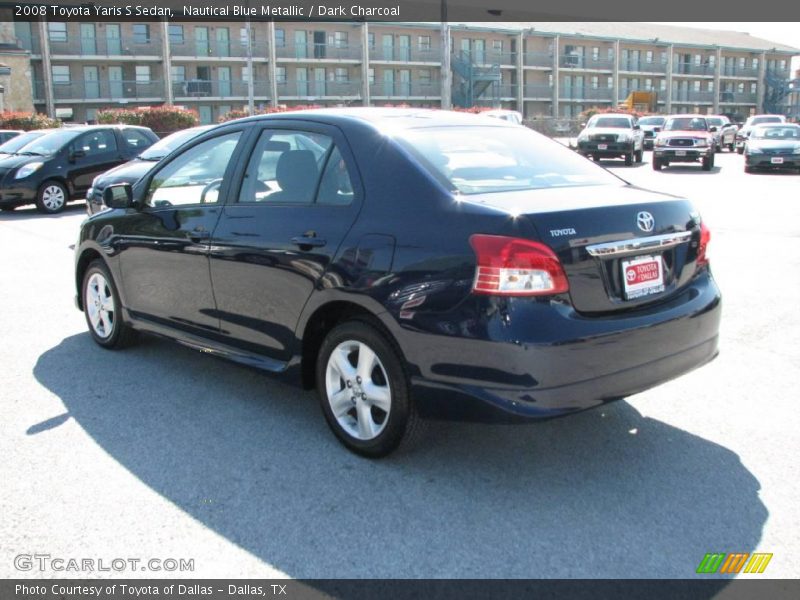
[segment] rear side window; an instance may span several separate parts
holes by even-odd
[[[141,131],[134,129],[125,129],[121,132],[126,143],[131,149],[142,150],[150,146],[153,142]]]
[[[261,135],[249,160],[238,201],[244,203],[295,204],[350,204],[353,196],[352,186],[349,173],[340,153],[329,136],[305,131],[265,130]]]
[[[207,140],[184,152],[158,172],[151,181],[146,200],[147,205],[155,208],[196,204],[215,203],[219,201],[218,192],[241,134],[239,131]]]
[[[75,141],[73,150],[82,150],[87,156],[99,155],[117,151],[117,141],[113,131],[107,130],[99,130],[82,135]]]

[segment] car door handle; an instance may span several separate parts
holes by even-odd
[[[189,232],[188,236],[191,241],[197,242],[209,239],[211,236],[211,232],[203,229],[196,229]]]
[[[298,236],[291,238],[291,242],[301,248],[308,247],[321,247],[326,245],[326,240],[316,237],[316,235],[309,235],[308,233],[302,236]]]

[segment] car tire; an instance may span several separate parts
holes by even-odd
[[[652,159],[652,166],[653,170],[657,171],[661,170],[663,165],[661,159],[654,157]]]
[[[702,170],[705,171],[709,171],[713,168],[714,164],[713,153],[710,157],[702,159]]]
[[[748,174],[751,174],[755,172],[755,170],[753,167],[746,165],[744,167],[744,172]]]
[[[600,157],[595,155],[591,155],[591,159],[595,162],[600,162]]]
[[[737,153],[741,155],[744,151],[744,147],[743,146],[741,147],[737,147],[736,149]]]
[[[636,163],[642,163],[643,161],[643,153],[644,153],[643,149],[638,151],[637,151],[634,158]]]
[[[630,152],[624,156],[624,161],[625,166],[630,166],[633,164],[634,160],[634,152]]]
[[[122,318],[122,306],[117,288],[105,263],[98,259],[91,263],[84,274],[81,291],[82,295],[82,303],[89,332],[96,343],[105,349],[119,349],[129,346],[135,341],[136,333]]]
[[[65,207],[69,199],[68,190],[62,183],[54,180],[49,180],[40,185],[37,195],[36,205],[38,210],[45,214],[55,214],[61,212]]]
[[[400,447],[409,445],[420,431],[421,422],[410,394],[409,378],[399,351],[391,340],[376,326],[364,320],[351,320],[335,326],[325,338],[317,355],[316,378],[322,411],[329,426],[339,441],[354,453],[370,458],[384,457]]]
[[[735,152],[736,148],[735,145],[735,141],[728,144],[728,149],[730,153]]]

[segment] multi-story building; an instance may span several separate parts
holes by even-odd
[[[800,50],[740,33],[637,23],[454,23],[444,26],[420,23],[180,23],[22,22],[14,24],[19,45],[30,52],[33,102],[38,110],[78,121],[92,120],[101,106],[141,106],[168,103],[197,109],[203,122],[211,122],[232,109],[283,104],[460,106],[485,105],[519,110],[529,117],[540,115],[571,117],[592,106],[615,106],[635,90],[653,91],[660,112],[736,113],[743,116],[762,111],[769,77],[788,79],[791,60]]]

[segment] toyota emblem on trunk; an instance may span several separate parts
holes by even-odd
[[[653,231],[654,227],[654,218],[651,213],[646,211],[642,211],[637,214],[637,224],[640,229],[645,232],[649,232]]]

